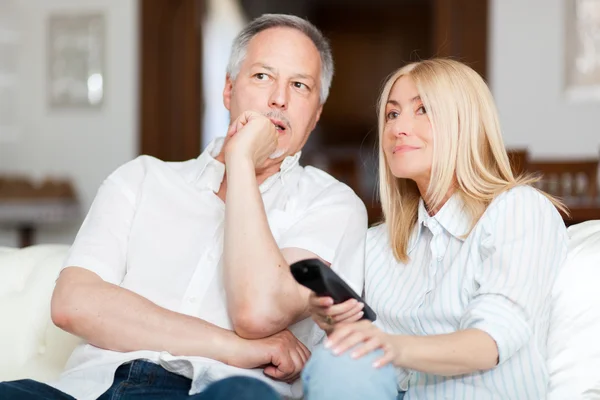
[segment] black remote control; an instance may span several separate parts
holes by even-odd
[[[327,296],[333,299],[335,304],[341,303],[350,299],[355,299],[364,304],[363,312],[364,312],[362,319],[367,319],[371,321],[375,321],[377,317],[375,313],[357,293],[342,279],[333,270],[318,259],[306,259],[295,262],[290,266],[292,275],[297,282],[313,291],[320,297]]]

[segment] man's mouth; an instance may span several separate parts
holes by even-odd
[[[285,124],[281,121],[275,119],[271,119],[271,121],[274,125],[276,129],[279,133],[283,133],[286,129],[286,128]]]

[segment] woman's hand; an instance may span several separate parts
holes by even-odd
[[[351,299],[339,304],[334,305],[333,299],[329,297],[319,297],[312,291],[309,298],[309,305],[312,319],[316,322],[319,327],[329,334],[337,324],[344,323],[352,323],[360,320],[364,314],[363,309],[365,303],[360,303],[354,299]]]
[[[338,325],[328,337],[325,343],[325,347],[332,349],[333,353],[337,355],[341,354],[350,349],[354,348],[351,355],[352,358],[359,358],[375,350],[380,349],[384,350],[384,356],[374,362],[374,367],[379,368],[384,366],[396,359],[398,352],[397,346],[394,340],[394,336],[383,332],[368,320],[363,320],[355,323]]]

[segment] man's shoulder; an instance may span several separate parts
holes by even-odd
[[[114,171],[109,177],[109,179],[123,181],[129,183],[136,182],[151,174],[159,175],[164,174],[181,173],[185,174],[194,163],[196,159],[178,162],[167,162],[152,156],[146,155],[141,155],[123,164]]]
[[[300,195],[310,200],[320,198],[336,204],[342,204],[366,210],[364,204],[354,190],[344,183],[338,180],[323,170],[310,166],[304,166],[298,184],[298,190]]]

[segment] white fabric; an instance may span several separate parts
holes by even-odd
[[[396,260],[392,253],[386,225],[369,230],[366,248],[365,280],[366,300],[379,316],[377,323],[385,332],[408,335],[426,335],[447,334],[467,329],[479,329],[489,334],[497,344],[500,364],[492,370],[448,377],[397,368],[400,389],[407,391],[404,399],[449,399],[481,400],[494,399],[537,400],[545,398],[549,379],[546,369],[546,346],[549,322],[551,288],[566,257],[568,238],[565,226],[558,212],[548,199],[531,187],[516,187],[500,195],[492,202],[468,236],[471,220],[459,195],[453,195],[435,216],[429,216],[421,200],[418,219],[408,247],[409,262],[405,264]]]
[[[197,159],[181,163],[166,163],[147,156],[141,157],[120,168],[104,182],[74,243],[64,266],[79,266],[94,272],[107,281],[121,286],[147,298],[161,307],[200,318],[225,329],[233,329],[227,313],[226,298],[221,273],[221,262],[225,205],[216,195],[224,175],[224,165],[213,158],[220,150],[223,141],[219,138]],[[366,208],[351,189],[323,172],[311,167],[303,168],[298,163],[299,153],[284,160],[280,172],[267,179],[260,187],[271,230],[279,248],[303,248],[330,262],[333,268],[357,290],[363,283],[364,241],[367,225]],[[144,351],[125,353],[113,352],[83,344],[75,350],[61,379],[54,386],[78,399],[95,399],[111,385],[115,371],[120,364],[135,359],[146,359],[162,365],[167,369],[193,379],[191,394],[203,390],[208,383],[235,374],[251,375],[265,380],[286,396],[298,397],[302,394],[299,380],[293,386],[268,379],[260,369],[244,370],[200,357],[174,357],[167,353]],[[309,318],[289,328],[309,349],[323,334]]]
[[[30,378],[41,381],[56,379],[63,369],[68,356],[81,340],[59,329],[52,324],[50,316],[50,301],[55,279],[65,259],[68,247],[64,245],[40,245],[21,250],[17,249],[0,248],[0,381]]]
[[[551,381],[548,400],[600,399],[600,221],[589,221],[569,228],[570,241],[568,258],[553,289],[553,307],[548,344],[549,352],[548,365]]]
[[[68,247],[59,245],[40,245],[24,249],[0,248],[0,381],[29,378],[45,382],[56,379],[64,367],[66,361],[79,339],[56,328],[50,321],[49,304],[55,278],[63,263]],[[600,399],[600,326],[600,297],[596,289],[600,280],[600,221],[591,221],[568,228],[571,239],[567,261],[554,286],[553,312],[549,335],[548,349],[549,353],[548,364],[551,381],[548,400],[585,400]]]

